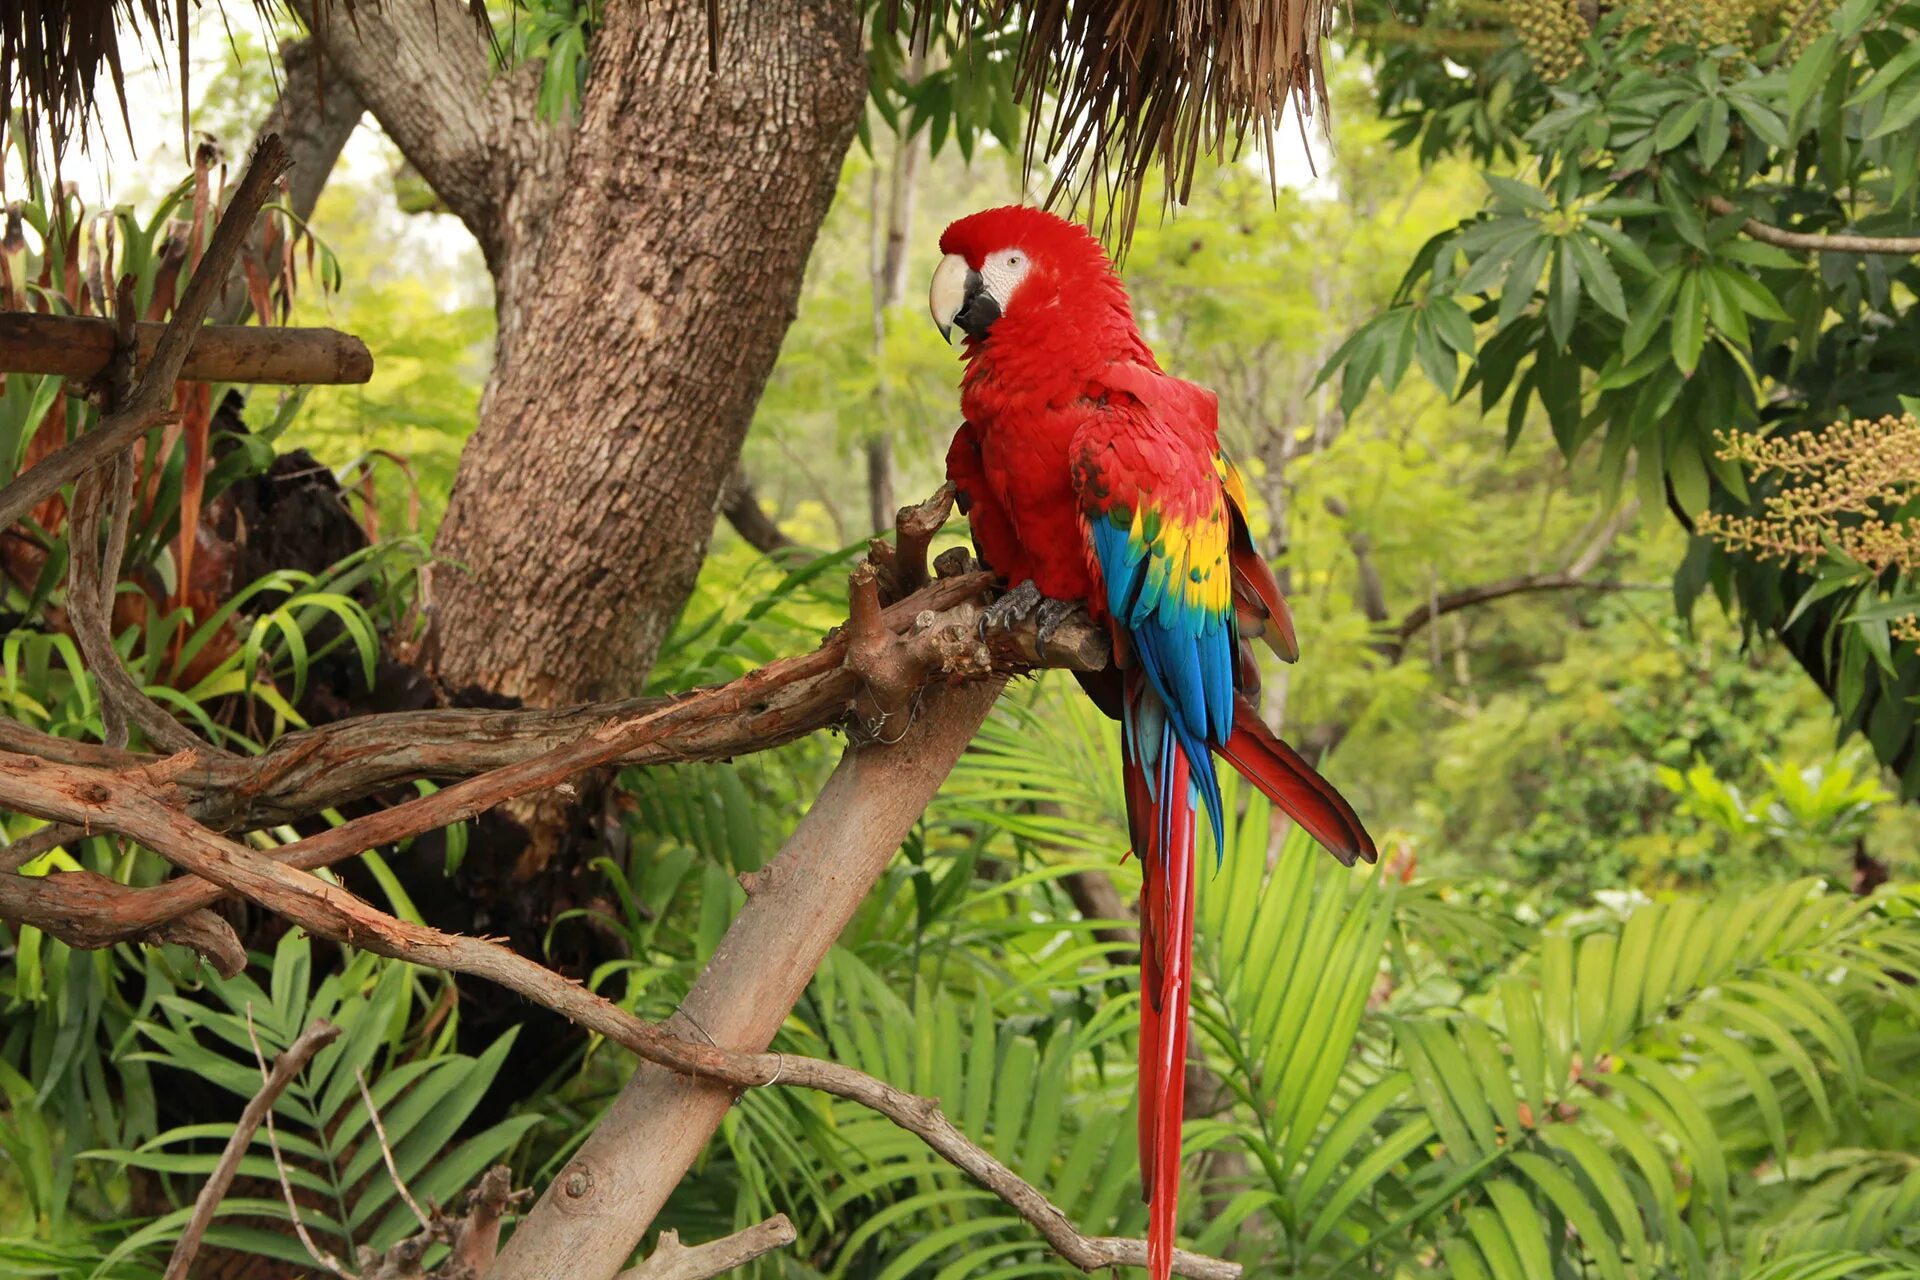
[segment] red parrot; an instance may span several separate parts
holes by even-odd
[[[982,561],[1011,587],[988,611],[991,626],[1038,616],[1044,635],[1078,606],[1112,631],[1115,666],[1080,681],[1101,708],[1122,723],[1125,791],[1132,848],[1143,869],[1139,1137],[1143,1192],[1150,1205],[1149,1269],[1152,1280],[1169,1277],[1173,1258],[1190,998],[1197,814],[1204,805],[1220,849],[1224,816],[1213,756],[1219,754],[1343,863],[1376,859],[1375,845],[1342,795],[1262,723],[1247,696],[1258,684],[1249,638],[1259,636],[1288,662],[1298,657],[1290,613],[1249,532],[1244,484],[1217,444],[1217,399],[1210,391],[1163,372],[1135,324],[1124,287],[1098,241],[1076,224],[1040,210],[1015,205],[971,214],[945,229],[929,307],[944,336],[957,325],[965,334],[962,412],[946,463]]]

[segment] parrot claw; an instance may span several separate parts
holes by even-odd
[[[1038,609],[1037,648],[1043,651],[1063,623],[1080,607],[1077,602],[1048,598],[1043,600]]]
[[[980,630],[982,638],[991,630],[1005,630],[1025,621],[1041,608],[1045,600],[1032,580],[1028,579],[1004,593],[982,612]]]

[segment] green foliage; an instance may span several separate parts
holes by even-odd
[[[602,20],[597,0],[532,0],[504,5],[505,12],[491,13],[494,29],[492,52],[498,69],[507,70],[532,61],[540,64],[537,106],[541,120],[550,121],[570,120],[578,111],[590,66],[589,46],[592,33]]]
[[[456,1141],[511,1043],[511,1032],[477,1058],[450,1052],[453,1022],[429,1018],[429,984],[410,967],[359,952],[315,984],[313,948],[303,933],[287,933],[270,959],[271,986],[264,991],[248,977],[210,980],[192,999],[159,959],[150,960],[148,991],[114,1061],[145,1087],[152,1067],[188,1075],[232,1094],[235,1114],[259,1089],[263,1068],[255,1053],[270,1063],[314,1019],[326,1019],[343,1033],[297,1076],[274,1106],[274,1134],[262,1127],[239,1166],[240,1176],[277,1182],[276,1141],[290,1186],[302,1195],[301,1218],[322,1248],[350,1258],[358,1244],[382,1250],[419,1227],[397,1193],[366,1109],[369,1096],[390,1138],[393,1167],[420,1201],[446,1202],[513,1147],[539,1116],[518,1114]],[[151,1098],[145,1130],[121,1135],[111,1146],[73,1153],[62,1163],[50,1162],[34,1143],[32,1109],[15,1108],[8,1150],[37,1159],[20,1167],[70,1181],[77,1176],[108,1182],[130,1169],[146,1170],[172,1189],[182,1207],[116,1236],[64,1232],[59,1203],[41,1200],[39,1218],[68,1242],[45,1250],[42,1275],[118,1276],[163,1258],[192,1212],[192,1197],[219,1160],[230,1125],[202,1123],[151,1134]],[[260,1220],[289,1221],[283,1199],[242,1196],[224,1201],[207,1238],[212,1244],[306,1264],[309,1256],[290,1232],[262,1227]],[[20,1241],[3,1241],[0,1254],[23,1266],[32,1255]],[[11,1068],[0,1068],[0,1081],[12,1080]],[[110,1114],[113,1109],[104,1097],[94,1101]]]
[[[346,183],[337,178],[324,190],[312,220],[348,265],[337,292],[326,299],[303,299],[296,304],[294,323],[334,326],[358,335],[378,354],[372,379],[366,385],[312,388],[284,438],[285,446],[306,448],[340,475],[364,512],[371,506],[380,532],[432,536],[447,503],[460,453],[477,419],[479,393],[490,363],[496,321],[476,249],[448,214],[397,216],[382,185]],[[405,271],[382,266],[397,257]]]
[[[1568,461],[1590,469],[1609,495],[1635,485],[1645,508],[1670,507],[1686,526],[1706,512],[1743,512],[1755,498],[1739,468],[1722,456],[1717,434],[1734,428],[1818,432],[1838,419],[1898,412],[1920,319],[1913,311],[1913,258],[1894,255],[1791,252],[1748,234],[1751,217],[1805,234],[1897,232],[1915,226],[1920,80],[1911,52],[1916,19],[1909,7],[1852,0],[1826,16],[1809,7],[1803,24],[1757,20],[1745,42],[1694,47],[1687,33],[1638,22],[1630,7],[1612,11],[1582,44],[1583,66],[1556,85],[1545,85],[1511,45],[1477,63],[1472,87],[1449,89],[1396,53],[1382,54],[1383,100],[1432,156],[1451,149],[1520,160],[1517,172],[1488,171],[1483,211],[1434,237],[1414,258],[1390,307],[1356,331],[1328,364],[1350,409],[1374,384],[1391,391],[1415,364],[1448,396],[1477,394],[1483,411],[1506,404],[1509,443],[1520,438],[1537,403]],[[1827,691],[1845,728],[1864,732],[1882,761],[1905,769],[1914,758],[1909,697],[1920,668],[1841,616],[1804,575],[1695,540],[1680,568],[1675,589],[1684,607],[1709,586],[1757,632],[1778,631]],[[1432,15],[1439,30],[1452,30],[1452,11]]]
[[[1810,1261],[1812,1249],[1854,1249],[1884,1268],[1900,1265],[1916,1207],[1903,1178],[1917,1115],[1897,1084],[1908,1065],[1917,1006],[1901,977],[1920,939],[1911,895],[1851,899],[1806,880],[1723,896],[1676,893],[1541,924],[1474,930],[1472,947],[1493,946],[1496,963],[1476,974],[1461,967],[1464,890],[1341,870],[1295,831],[1270,856],[1271,812],[1258,797],[1236,799],[1222,870],[1200,884],[1197,1019],[1209,1059],[1232,1094],[1225,1111],[1189,1122],[1188,1149],[1244,1161],[1198,1182],[1194,1248],[1228,1252],[1260,1274],[1408,1274],[1444,1259],[1448,1274],[1543,1275],[1561,1266],[1607,1275],[1749,1274]],[[989,723],[978,759],[964,761],[937,812],[970,824],[997,810],[1005,837],[1062,870],[1084,864],[1079,850],[1117,841],[1111,809],[1092,803],[1079,778],[1108,776],[1112,737],[1065,699],[1022,699]],[[924,1011],[894,1007],[899,978],[867,997],[892,1012],[864,1031],[843,1002],[827,1020],[826,1043],[883,1076],[925,1091]],[[971,1226],[939,1235],[944,1196],[925,1200],[924,1266],[965,1238],[981,1261],[949,1274],[994,1274],[988,1241],[1005,1228],[983,1203]],[[1857,1213],[1829,1186],[1818,1210],[1804,1194],[1845,1167],[1874,1207]],[[1113,973],[1105,947],[1089,945],[1074,961],[1103,982]],[[931,1041],[959,1056],[969,1036],[937,1023]],[[1130,1001],[1108,1000],[1093,1017],[1131,1022]],[[973,1096],[940,1094],[965,1118]],[[1101,1069],[1126,1074],[1124,1045]],[[1098,1113],[1099,1102],[1076,1098],[1073,1114]],[[821,979],[826,991],[847,991],[845,975]],[[968,1132],[993,1138],[974,1110]]]

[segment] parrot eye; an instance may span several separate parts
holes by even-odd
[[[1030,270],[1030,262],[1022,250],[1008,249],[988,255],[980,267],[980,275],[986,292],[1002,312],[1009,306],[1015,291]]]

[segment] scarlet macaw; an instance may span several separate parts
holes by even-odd
[[[1244,483],[1217,445],[1217,399],[1210,391],[1162,372],[1134,322],[1125,288],[1097,240],[1076,224],[1037,209],[1015,206],[980,211],[946,228],[929,307],[945,337],[957,326],[965,333],[962,414],[946,463],[982,561],[1011,587],[988,612],[994,626],[1037,616],[1044,633],[1079,605],[1112,630],[1115,668],[1080,680],[1100,707],[1122,723],[1125,792],[1131,841],[1143,869],[1139,1137],[1143,1192],[1150,1204],[1149,1269],[1152,1280],[1166,1280],[1172,1263],[1191,981],[1196,814],[1203,804],[1220,848],[1224,814],[1213,754],[1223,757],[1343,863],[1376,859],[1375,846],[1349,804],[1296,753],[1267,729],[1247,698],[1259,679],[1247,638],[1258,635],[1286,661],[1298,656],[1290,613],[1248,530]]]

